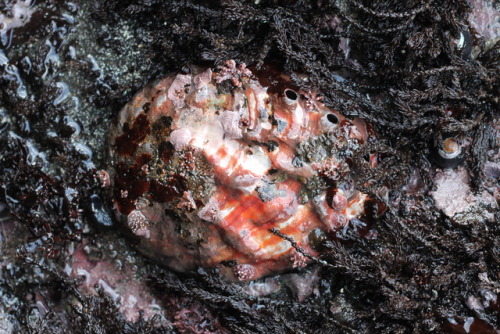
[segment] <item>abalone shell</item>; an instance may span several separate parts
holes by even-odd
[[[288,76],[279,72],[263,75],[229,60],[225,65],[215,69],[193,67],[190,72],[169,75],[143,89],[122,109],[110,132],[110,155],[112,163],[109,172],[112,182],[112,198],[118,220],[139,239],[138,249],[153,260],[176,271],[188,271],[199,267],[217,267],[229,279],[247,280],[305,265],[311,260],[305,255],[320,256],[316,243],[318,233],[326,235],[344,227],[349,221],[363,219],[368,196],[354,189],[349,157],[373,136],[367,125],[360,119],[349,120],[338,112],[325,106],[317,93],[300,91]],[[278,231],[290,240],[282,238],[271,231]],[[291,245],[290,238],[294,240],[301,251]]]

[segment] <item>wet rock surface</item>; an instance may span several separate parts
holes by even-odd
[[[498,329],[499,257],[500,249],[498,172],[500,133],[498,122],[500,76],[495,14],[498,9],[493,1],[340,1],[132,1],[37,2],[4,0],[0,2],[0,165],[2,216],[0,223],[0,329],[7,332],[93,333],[300,332],[410,332],[489,333]],[[353,221],[330,236],[316,229],[311,237],[317,257],[295,256],[295,272],[246,283],[227,283],[217,270],[198,269],[182,274],[164,269],[135,252],[136,237],[124,233],[111,213],[113,208],[106,195],[109,128],[121,110],[142,88],[174,71],[188,72],[190,63],[214,69],[235,58],[236,64],[222,73],[221,89],[227,94],[241,84],[237,64],[244,63],[280,94],[285,91],[280,73],[291,76],[294,91],[321,91],[322,95],[307,95],[310,107],[322,104],[351,120],[360,117],[377,131],[379,140],[355,148],[357,154],[343,156],[359,191],[386,205],[384,217],[374,221]],[[312,160],[322,161],[331,144],[325,136],[299,146],[299,157],[291,162],[295,169]],[[464,159],[446,169],[431,159],[450,136],[463,147]],[[432,195],[448,187],[447,179],[475,198],[466,211],[447,212],[456,199]],[[325,180],[312,178],[300,198],[307,202],[320,194]],[[229,137],[237,138],[242,134],[234,124],[235,114],[227,113],[222,123]],[[281,189],[263,185],[258,200],[275,197]],[[191,210],[197,203],[193,196],[181,194],[181,210]],[[140,237],[148,236],[138,213],[132,219]],[[181,149],[186,143],[186,133],[178,132],[173,143]],[[343,207],[342,199],[330,193],[334,206]],[[276,144],[268,141],[263,149],[272,150]],[[195,84],[202,86],[208,78],[199,77]],[[443,151],[454,156],[451,147]]]

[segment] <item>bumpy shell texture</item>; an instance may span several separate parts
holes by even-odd
[[[244,66],[230,61],[215,70],[192,68],[191,73],[170,75],[142,90],[124,107],[110,132],[112,196],[117,217],[139,240],[138,248],[146,255],[163,265],[177,271],[189,271],[199,266],[219,268],[228,279],[249,280],[307,265],[310,260],[303,254],[320,255],[318,241],[353,222],[361,222],[367,211],[368,196],[354,189],[350,158],[366,141],[374,139],[369,126],[359,119],[349,120],[336,111],[327,108],[316,93],[299,91],[287,75],[276,72],[252,72]],[[302,249],[302,253],[292,246],[290,238]],[[278,231],[290,240],[282,238],[271,231]]]

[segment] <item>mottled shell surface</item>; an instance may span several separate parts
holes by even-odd
[[[173,74],[143,89],[122,110],[110,131],[112,198],[118,220],[139,239],[138,249],[159,263],[176,271],[187,271],[200,267],[217,267],[229,279],[248,280],[306,265],[310,260],[302,254],[321,255],[312,235],[327,235],[347,225],[349,221],[363,219],[368,196],[353,188],[349,157],[371,137],[365,123],[359,119],[349,120],[336,111],[326,107],[316,93],[298,91],[287,76],[276,72],[269,76],[256,75],[242,65],[229,61],[217,70],[194,68],[187,74]],[[298,252],[291,243],[270,231],[277,231],[293,239],[304,252]]]

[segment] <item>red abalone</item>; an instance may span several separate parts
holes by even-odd
[[[138,247],[143,253],[165,266],[178,271],[188,271],[199,266],[220,268],[225,277],[247,281],[305,264],[310,260],[295,250],[290,242],[270,232],[276,230],[293,239],[304,250],[313,255],[319,255],[309,236],[320,231],[327,233],[343,227],[351,220],[363,218],[367,195],[353,189],[348,157],[370,138],[367,126],[361,119],[349,120],[336,111],[327,108],[316,94],[298,90],[287,75],[276,73],[273,78],[256,76],[244,66],[229,61],[217,70],[192,68],[190,72],[170,75],[142,90],[122,110],[115,125],[111,128],[110,149],[113,163],[110,173],[113,184],[113,200],[118,219],[140,239]]]

